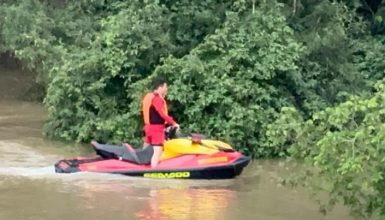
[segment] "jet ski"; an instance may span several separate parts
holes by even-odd
[[[164,142],[163,152],[158,165],[156,168],[151,168],[150,163],[153,150],[151,146],[139,149],[134,149],[131,145],[127,144],[118,145],[104,144],[93,141],[90,143],[97,155],[90,157],[82,157],[60,160],[55,165],[55,172],[60,173],[89,172],[97,172],[119,174],[138,177],[157,178],[194,179],[226,179],[233,178],[241,174],[243,168],[247,166],[251,158],[236,151],[227,143],[217,140],[211,140],[200,134],[191,134],[186,137],[177,137],[174,131],[168,131],[165,136],[169,138]]]

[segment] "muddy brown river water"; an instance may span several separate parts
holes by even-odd
[[[90,154],[87,146],[75,146],[46,140],[42,135],[42,127],[47,114],[40,104],[17,101],[0,101],[0,220],[58,220],[79,219],[86,220],[109,219],[119,220],[136,219],[240,219],[297,220],[346,220],[351,219],[347,207],[337,206],[332,212],[325,216],[319,213],[318,206],[310,197],[310,193],[305,189],[292,189],[280,185],[278,179],[286,171],[279,161],[259,160],[253,161],[238,178],[230,180],[156,180],[108,174],[85,173],[69,174],[55,174],[53,165],[56,161],[64,157]]]

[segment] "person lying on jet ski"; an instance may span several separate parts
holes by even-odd
[[[166,81],[162,78],[155,78],[152,82],[152,87],[153,91],[146,94],[142,102],[142,113],[144,122],[145,144],[151,145],[154,150],[151,160],[151,167],[153,168],[157,166],[163,149],[163,144],[165,140],[165,132],[164,132],[166,124],[168,124],[176,128],[179,128],[179,124],[168,114],[167,104],[164,98],[165,98],[168,89]]]

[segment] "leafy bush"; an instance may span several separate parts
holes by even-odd
[[[371,97],[366,98],[354,96],[347,101],[335,107],[326,109],[314,114],[309,120],[304,120],[294,108],[284,108],[279,119],[270,125],[267,134],[272,145],[277,145],[287,149],[291,157],[304,162],[303,174],[294,174],[300,180],[294,183],[308,184],[318,190],[329,192],[330,197],[329,202],[325,208],[332,208],[339,200],[351,207],[356,214],[367,219],[373,215],[385,216],[385,201],[382,196],[385,192],[384,178],[385,174],[385,165],[384,160],[385,152],[385,84],[379,83],[377,87],[377,92]],[[319,178],[323,181],[314,181]]]

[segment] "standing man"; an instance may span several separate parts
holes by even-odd
[[[144,122],[144,126],[145,138],[144,142],[152,146],[154,150],[153,155],[151,159],[151,168],[155,168],[158,164],[163,148],[163,144],[165,140],[165,125],[169,124],[179,129],[179,126],[172,117],[168,115],[167,103],[164,99],[166,95],[168,90],[166,81],[161,78],[155,78],[152,83],[152,87],[153,91],[147,94],[144,98],[142,102],[142,110]]]

